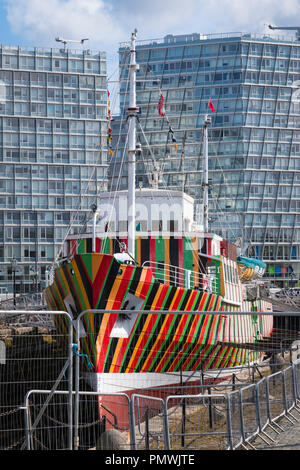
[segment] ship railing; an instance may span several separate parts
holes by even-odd
[[[204,273],[194,272],[194,271],[161,262],[149,261],[145,261],[142,266],[145,267],[149,267],[152,271],[156,279],[163,282],[177,287],[192,288],[199,288],[212,293],[218,293],[217,279],[213,275]]]

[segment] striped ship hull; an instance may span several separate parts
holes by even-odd
[[[81,353],[87,355],[93,368],[90,380],[94,387],[102,393],[125,392],[180,382],[184,373],[187,383],[197,371],[224,372],[250,362],[258,360],[259,353],[242,346],[246,343],[254,342],[264,336],[268,336],[272,333],[273,319],[272,315],[246,315],[230,314],[230,311],[238,309],[224,302],[222,296],[206,292],[200,289],[190,289],[171,286],[157,281],[150,268],[128,265],[120,265],[113,256],[106,254],[76,254],[72,260],[56,269],[54,282],[44,292],[50,310],[65,310],[72,314],[74,319],[82,312],[91,309],[107,310],[108,313],[86,313],[82,316],[81,327]],[[243,311],[265,311],[265,305],[259,300],[257,305],[245,301],[241,307]],[[137,311],[125,319],[120,315],[108,311],[131,310],[132,300]],[[62,331],[67,329],[66,319],[61,316],[56,320],[58,329]],[[219,314],[200,313],[216,310]],[[128,333],[120,335],[120,328],[124,330]]]

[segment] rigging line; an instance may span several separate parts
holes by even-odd
[[[111,210],[108,219],[108,232],[111,232],[110,228],[110,224],[112,219],[113,214],[113,210],[114,208],[117,195],[117,191],[119,190],[120,181],[121,177],[121,170],[118,174],[118,176],[116,188],[114,192],[113,201],[112,199]],[[122,167],[124,162],[124,158],[126,151],[127,147],[128,135],[126,135],[126,139],[123,151],[120,167],[120,170]],[[110,195],[112,192],[111,190]]]
[[[78,197],[79,201],[79,204],[76,212],[74,216],[71,220],[65,236],[62,242],[59,250],[52,264],[53,265],[56,263],[62,252],[63,247],[66,240],[72,228],[76,221],[79,216],[80,207],[82,202],[82,198],[86,193],[88,189],[90,183],[94,175],[96,168],[97,167],[94,167],[92,172],[85,190],[83,194],[82,194],[81,190]],[[71,253],[71,257],[74,253],[74,248]],[[80,234],[83,233],[81,229]],[[126,54],[124,54],[124,55],[126,59]]]
[[[152,157],[152,161],[155,169],[157,168],[157,161],[155,158],[151,148],[141,125],[141,122],[139,121],[140,126],[145,140],[147,145],[150,152],[150,156]],[[165,107],[163,107],[164,111],[164,114],[160,116],[164,118],[165,118],[169,126],[168,132],[168,136],[166,145],[168,145],[168,141],[170,133],[174,134],[174,132],[172,128],[171,127],[170,122],[167,115],[166,116]],[[157,81],[159,94],[162,96],[162,91],[160,87],[161,83],[159,85],[159,79],[158,79],[154,76],[156,83]],[[150,71],[153,76],[153,72],[150,70],[152,69],[147,69],[145,75],[146,77]],[[147,166],[145,165],[145,161],[143,160],[146,171],[147,171]],[[176,144],[176,139],[174,139],[174,140]],[[151,90],[150,93],[152,93]],[[163,128],[162,131],[164,130]]]
[[[116,200],[117,192],[119,190],[122,170],[124,162],[125,154],[127,148],[128,134],[127,132],[126,134],[126,139],[123,150],[122,158],[120,164],[120,168],[117,174],[117,181],[116,188],[114,191],[113,202],[112,200],[111,211],[108,220],[108,228],[109,228],[111,221],[113,212],[113,208]],[[124,117],[124,113],[122,113],[119,130],[119,134],[117,143],[116,150],[114,153],[115,158],[114,161],[113,172],[111,176],[113,177],[115,173],[116,163],[117,165],[116,153],[118,152],[120,140],[121,140],[121,130],[123,126]],[[129,92],[128,91],[128,87],[130,82],[127,78],[126,85],[126,89],[125,93]],[[109,197],[111,200],[112,189],[112,185],[109,192]]]
[[[219,207],[215,207],[216,211],[218,208],[223,217],[227,214],[223,210],[216,199],[210,199],[214,204],[218,206]],[[216,157],[217,162],[219,163],[220,169],[220,173],[222,174],[224,181],[227,187],[228,184],[226,180],[226,174],[225,174],[221,165],[221,163],[218,157]],[[220,215],[216,213],[215,215],[217,216],[218,220],[222,222],[221,216]],[[201,134],[202,140],[203,138],[203,128]],[[232,235],[234,235],[234,233],[232,229],[230,228]],[[227,197],[224,198],[227,199]],[[230,200],[229,197],[228,199]],[[203,145],[203,142],[202,143]]]
[[[113,210],[115,203],[116,198],[118,189],[119,189],[121,176],[121,170],[123,166],[124,162],[124,158],[126,150],[128,136],[126,136],[126,139],[125,144],[123,150],[122,158],[120,164],[120,170],[117,174],[117,183],[114,192],[111,185],[108,193],[109,195],[109,200],[111,200],[112,193],[114,193],[111,205],[111,209],[109,215],[107,223],[107,228],[108,228],[107,232],[111,232],[110,226],[111,224],[113,214]],[[119,144],[121,136],[121,130],[123,123],[123,114],[122,117],[120,121],[120,125],[119,134],[117,145],[114,154],[115,158],[114,162],[113,171],[111,177],[113,177],[115,173],[115,169],[117,162],[116,155],[119,149]],[[127,81],[127,87],[129,82],[130,81]]]
[[[156,164],[157,163],[153,153],[150,145],[149,144],[148,140],[146,136],[140,121],[141,120],[137,119],[138,122],[142,132],[144,138],[149,151],[152,158],[152,161],[155,166]]]
[[[113,213],[113,209],[115,204],[115,202],[117,195],[117,191],[119,190],[121,177],[121,172],[124,162],[125,155],[127,147],[128,136],[127,132],[120,165],[120,169],[118,173],[117,174],[117,182],[115,190],[113,191],[111,186],[109,193],[109,199],[111,199],[112,192],[114,193],[112,202],[111,206],[111,210],[108,219],[108,232],[111,232],[110,227],[110,225]],[[118,152],[121,135],[121,131],[124,118],[122,113],[122,117],[120,122],[120,126],[118,140],[116,150],[114,153],[115,157],[116,155],[117,150]],[[114,164],[114,168],[112,176],[115,174],[116,158],[115,159]],[[127,80],[127,87],[128,89],[129,80]]]
[[[116,156],[118,152],[121,138],[121,132],[123,125],[124,117],[124,113],[121,113],[121,116],[119,129],[118,138],[115,151],[113,156],[112,159],[114,157],[112,169],[111,177],[112,179],[115,175],[116,171],[117,160]],[[124,70],[126,65],[125,62],[126,58],[126,54],[124,54],[122,60],[120,68],[121,68],[120,73],[121,76],[123,70]],[[128,91],[129,79],[127,77],[125,95],[126,95]],[[109,193],[111,196],[112,188],[112,187],[110,187]],[[129,52],[127,52],[128,57],[129,56]],[[112,160],[111,158],[110,162],[110,164]]]
[[[112,117],[113,115],[113,111],[116,107],[117,100],[119,92],[119,90],[117,90],[118,86],[116,85],[114,85],[112,92],[110,94],[112,97],[112,107],[111,105],[112,111]],[[113,117],[112,118],[113,120]]]
[[[88,188],[93,176],[96,169],[96,167],[94,167],[91,175],[86,188],[86,192]],[[80,230],[79,234],[81,234],[83,233],[86,226],[90,220],[89,218],[87,221],[86,219],[86,225]],[[80,201],[81,200],[82,196],[82,193],[79,197]],[[79,242],[79,244],[83,242],[82,238]],[[73,219],[73,224],[76,219],[77,218]],[[81,201],[80,203],[79,207],[80,209]],[[84,196],[85,194],[85,193],[83,194]],[[96,161],[95,163],[97,163]],[[100,158],[100,155],[99,156]]]
[[[149,149],[153,162],[154,166],[155,169],[156,167],[156,161],[151,148],[147,139],[140,121],[139,120],[139,124],[143,134],[143,136]],[[203,269],[205,273],[205,271],[204,266],[200,258],[198,256],[197,258],[197,262],[198,268]],[[171,127],[166,111],[162,117],[165,118],[169,126],[168,134],[168,138],[169,136]],[[203,140],[203,127],[201,130],[200,140],[204,141]],[[166,185],[164,178],[163,177],[163,182],[167,190],[169,191],[169,190]],[[159,86],[159,93],[162,94],[162,90]],[[186,226],[183,226],[184,230],[184,234],[186,234],[185,227]],[[169,196],[170,200],[171,199],[173,198]],[[152,73],[151,69],[149,73]],[[145,164],[145,161],[144,164],[146,168],[147,168]],[[183,176],[184,179],[184,173],[182,176]],[[165,112],[165,107],[164,110]]]
[[[201,259],[201,254],[198,253],[197,257],[196,258],[197,267],[204,273],[206,272],[206,269]],[[201,147],[201,139],[203,145],[203,137],[204,133],[203,132],[203,128],[201,129],[200,140],[200,149]],[[185,237],[187,234],[186,229],[185,231],[185,226],[183,223],[183,232]],[[199,252],[199,247],[198,249],[197,247],[197,252]],[[194,212],[193,211],[193,216],[195,216]],[[201,151],[199,156],[200,157],[201,155]],[[197,223],[196,219],[195,222]],[[182,191],[183,193],[185,192],[183,191]],[[183,150],[184,152],[184,149]],[[200,161],[200,158],[199,159]]]
[[[138,122],[140,126],[142,133],[149,151],[152,158],[152,162],[154,166],[154,168],[157,168],[157,161],[156,161],[153,153],[140,121],[138,118]],[[169,119],[165,112],[164,113],[163,118],[165,118],[169,126],[168,133],[168,138],[170,134],[170,131],[173,135],[173,131],[171,127]],[[200,269],[203,268],[204,272],[205,272],[204,266],[201,260],[197,255],[197,264]],[[169,199],[173,199],[169,190],[163,178],[163,182],[167,191],[169,192]],[[159,85],[159,92],[162,96],[162,91]],[[145,162],[143,158],[143,154],[142,156],[143,162],[146,168]],[[184,230],[184,234],[186,233],[185,230],[185,226],[183,226]],[[203,128],[202,130],[202,135],[203,133]],[[158,82],[157,78],[156,81]],[[165,111],[165,107],[164,110]]]
[[[71,220],[66,234],[62,243],[59,251],[53,263],[53,264],[57,262],[57,260],[61,253],[66,239],[68,236],[73,226],[79,215],[79,212],[82,201],[82,197],[86,194],[87,190],[96,170],[96,167],[94,166],[85,190],[83,195],[81,191],[78,197],[79,201],[79,205],[77,211],[74,216],[72,220]],[[84,233],[83,232],[83,228],[79,233],[80,234]],[[74,249],[71,254],[72,256],[74,253]],[[99,157],[101,157],[101,154],[99,154]],[[101,148],[98,150],[101,151]],[[83,241],[79,242],[80,243]]]
[[[225,186],[227,187],[230,186],[230,185],[227,180],[227,176],[222,166],[221,167],[221,162],[219,158],[217,157],[216,159],[218,163],[220,168],[220,172],[223,178]],[[223,211],[216,198],[216,200],[213,201],[218,205],[219,210],[224,218],[225,215],[227,215],[227,213]],[[231,198],[226,196],[225,197],[225,202],[228,198],[228,201],[230,201],[233,199],[233,195]],[[218,218],[218,220],[222,222],[221,216],[219,214],[215,214]],[[229,225],[228,227],[234,238],[234,233],[231,227]]]
[[[205,273],[206,271],[205,267],[200,257],[198,256],[197,255],[196,260],[197,266],[201,271]],[[174,200],[174,199],[171,192],[163,179],[163,184],[165,188],[166,192],[167,190],[169,200]],[[146,144],[149,148],[151,154],[152,151],[145,134],[142,126],[139,120],[138,120],[142,133],[146,142]],[[186,233],[184,222],[183,224],[183,235],[186,236],[187,232]],[[142,156],[143,161],[144,163],[143,154]],[[156,162],[154,159],[154,163],[156,164]],[[198,252],[198,247],[197,250]]]
[[[114,192],[114,195],[113,202],[111,205],[111,210],[110,214],[108,218],[108,232],[111,232],[110,227],[110,225],[113,213],[113,209],[116,197],[116,192]],[[126,140],[125,144],[122,158],[121,165],[123,165],[124,157],[126,149],[127,143],[127,137]],[[117,189],[119,186],[119,181],[121,177],[121,172],[119,172],[118,176],[118,180]],[[79,233],[82,234],[83,232],[85,227],[83,227],[81,232]],[[82,238],[79,242],[79,244],[83,242]],[[72,253],[73,255],[74,253],[74,248]],[[88,219],[87,224],[89,221]]]
[[[82,198],[86,193],[88,189],[89,184],[93,176],[96,169],[96,167],[94,167],[89,180],[86,186],[85,190],[83,195],[81,189],[78,198],[80,202],[74,217],[73,218],[70,222],[65,236],[62,242],[59,250],[53,262],[52,261],[52,266],[57,263],[57,261],[61,254],[63,247],[64,244],[76,220],[79,215],[80,207],[82,202]]]
[[[152,156],[154,168],[157,169],[157,160],[155,160],[155,158],[153,154],[147,138],[144,131],[142,126],[140,120],[138,120],[141,130],[147,146],[150,152],[151,157]],[[172,199],[172,198],[170,190],[167,186],[163,178],[163,183],[165,187],[165,190],[168,192],[169,196],[168,196],[171,201]],[[141,153],[143,161],[143,162],[146,169],[147,171],[147,166],[145,165],[145,161],[142,154]]]
[[[65,236],[62,242],[59,250],[53,262],[52,263],[52,267],[56,264],[58,259],[61,255],[64,244],[72,228],[79,216],[79,213],[82,202],[82,197],[85,196],[88,190],[91,181],[93,177],[96,170],[96,167],[94,167],[91,174],[88,182],[85,189],[84,194],[80,189],[79,197],[78,195],[79,203],[79,204],[76,212],[74,216],[71,220]],[[118,186],[119,188],[120,177],[121,173],[119,171],[118,180]],[[122,168],[124,158],[124,154],[125,152],[123,152],[122,163],[121,161],[121,166]],[[84,227],[80,230],[79,235],[82,234],[85,227]],[[74,255],[75,248],[73,248],[70,256]],[[123,114],[122,117],[120,124],[120,129],[122,124],[123,118]],[[124,53],[124,62],[126,58],[127,51],[125,55]],[[127,78],[127,89],[129,81]],[[82,238],[78,243],[82,243]],[[120,137],[120,133],[118,143],[119,145]],[[126,144],[125,143],[124,151],[125,151]],[[112,210],[111,213],[110,217],[111,218],[112,214]],[[88,221],[85,222],[88,223]],[[110,223],[110,219],[109,220]]]
[[[162,76],[160,80],[155,74],[154,76],[154,74],[150,67],[148,67],[145,75],[151,74],[153,77],[153,81],[156,81],[158,85],[159,92],[162,96],[162,93],[163,95],[161,87],[162,83]],[[170,128],[172,129],[170,125],[170,122],[166,113],[166,109],[164,107],[165,114],[161,117],[165,117],[169,125],[169,130],[170,132]],[[176,130],[186,132],[189,130],[187,129],[178,129]],[[182,88],[183,92],[184,92],[183,95],[184,96],[186,89],[190,87],[186,87]],[[203,133],[203,128],[201,128],[201,132]],[[151,89],[150,92],[152,95]]]
[[[218,220],[222,223],[222,221],[224,222],[225,215],[226,217],[228,213],[224,212],[219,203],[217,200],[214,200],[214,203],[219,207],[216,207],[216,211],[218,209],[221,214],[220,216],[218,213],[213,214],[216,215]],[[233,239],[235,235],[232,228],[231,227],[229,223],[227,230],[230,231],[233,237]],[[223,217],[223,221],[221,217],[221,215]]]
[[[63,241],[58,255],[55,260],[56,261],[62,250],[64,242],[69,234],[71,229],[75,223],[79,215],[79,211],[82,203],[82,197],[86,195],[95,172],[96,172],[96,166],[94,166],[91,173],[84,192],[80,191],[80,193],[78,197],[79,201],[79,203],[77,211],[70,223],[69,228],[65,237]],[[81,235],[86,227],[86,225],[89,221],[90,220],[86,220],[85,224],[81,229],[78,234]],[[99,148],[99,161],[94,162],[94,165],[96,165],[100,163],[101,157],[101,148]],[[79,242],[79,244],[83,242],[82,238]],[[72,256],[74,253],[74,248],[71,253]],[[97,187],[96,189],[96,194],[97,192]],[[94,181],[97,183],[97,180]]]
[[[117,65],[117,66],[111,74],[107,79],[107,82],[110,82],[112,77],[118,72],[119,72],[120,66],[120,64]]]
[[[82,199],[86,194],[88,190],[96,169],[95,165],[93,169],[90,176],[85,188],[83,194],[81,189],[80,192],[78,196],[79,204],[76,212],[74,216],[71,220],[68,228],[66,236],[65,236],[58,254],[56,257],[54,262],[56,262],[58,257],[59,257],[63,247],[63,245],[72,228],[79,216],[79,213],[82,202]],[[83,233],[82,230],[78,233],[81,234]],[[100,154],[99,157],[101,158]]]
[[[144,138],[147,146],[150,152],[151,157],[152,156],[153,163],[155,170],[157,167],[157,162],[153,154],[147,138],[145,134],[144,130],[139,119],[138,118],[138,122]],[[168,193],[170,201],[171,200],[173,199],[171,193],[164,180],[163,178],[163,183],[165,187],[165,189]],[[142,154],[142,156],[143,162],[145,166],[146,169],[145,161]]]
[[[161,88],[162,82],[162,76],[160,80],[153,72],[148,66],[145,76],[149,75],[148,74],[148,73],[153,76],[153,82],[156,81],[158,88],[160,96],[163,96],[164,99],[163,93]],[[165,110],[161,117],[165,118],[169,126],[168,135],[169,136],[170,132],[173,136],[174,134],[174,132],[171,126],[170,121],[167,115],[165,106],[163,105],[161,109]],[[150,89],[150,93],[152,96],[152,93]],[[175,142],[176,144],[176,140],[175,138]],[[185,86],[184,91],[186,88]],[[179,130],[182,131],[182,129]]]

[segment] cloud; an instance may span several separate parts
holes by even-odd
[[[72,38],[90,37],[91,43],[99,47],[117,50],[119,42],[128,40],[134,28],[138,29],[140,39],[156,37],[157,34],[164,35],[179,25],[188,30],[188,23],[196,10],[197,0],[188,0],[186,5],[180,0],[110,0],[57,0],[5,0],[8,20],[14,33],[36,44],[50,45],[56,36]]]
[[[118,41],[122,39],[122,29],[119,25],[118,19],[113,16],[111,11],[111,7],[102,0],[6,0],[7,18],[11,25],[13,32],[28,40],[33,41],[35,45],[48,46],[54,41],[55,37],[60,36],[70,39],[90,38],[93,44],[103,44],[102,50],[111,43],[111,37]]]
[[[72,39],[90,38],[89,47],[116,53],[120,41],[128,41],[134,28],[138,28],[138,39],[147,39],[161,37],[171,33],[182,34],[197,32],[202,33],[215,33],[241,31],[272,34],[270,30],[266,30],[265,24],[293,25],[300,6],[300,0],[209,0],[147,0],[5,0],[8,20],[14,33],[35,45],[55,47],[54,38],[60,36]]]
[[[83,47],[107,52],[108,77],[112,80],[118,79],[118,50],[120,42],[129,42],[132,30],[138,29],[138,40],[144,40],[163,37],[168,34],[212,33],[245,32],[273,35],[293,35],[293,32],[272,32],[265,24],[284,25],[294,25],[299,12],[300,0],[138,0],[2,0],[5,4],[8,20],[15,35],[19,36],[21,45],[43,47],[58,47],[54,37],[60,36],[69,39],[90,38],[87,44]],[[82,45],[70,44],[70,47],[81,49]]]
[[[239,26],[240,30],[245,31],[245,27],[250,32],[263,32],[265,24],[272,24],[285,25],[289,26],[295,24],[295,17],[299,11],[300,1],[298,0],[285,0],[284,2],[281,0],[253,0],[249,1],[231,0],[223,0],[221,9],[224,14],[225,22],[229,19],[234,26]],[[214,0],[212,5],[216,7],[219,3]],[[226,9],[230,17],[226,18]]]
[[[198,6],[203,3],[203,0],[188,0],[184,2],[180,0],[115,0],[112,3],[113,12],[118,15],[123,21],[125,27],[124,34],[126,31],[126,26],[136,27],[144,39],[145,37],[155,38],[159,33],[162,37],[173,29],[179,27],[189,33],[189,23],[195,14],[197,14]]]
[[[119,17],[125,35],[126,33],[126,26],[137,27],[143,39],[148,37],[152,38],[161,37],[169,33],[184,34],[196,32],[209,34],[214,33],[241,31],[265,34],[265,24],[294,25],[297,17],[300,5],[300,0],[208,0],[161,0],[111,0],[112,12]]]

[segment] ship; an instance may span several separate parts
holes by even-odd
[[[80,314],[80,328],[76,333],[80,338],[80,352],[88,357],[90,369],[85,364],[84,377],[93,389],[104,395],[120,393],[146,393],[155,388],[157,396],[162,396],[166,387],[198,384],[202,373],[211,378],[225,377],[247,364],[259,360],[261,353],[248,345],[271,335],[273,327],[272,304],[258,295],[250,299],[247,295],[247,285],[263,278],[265,267],[262,261],[244,257],[236,245],[209,231],[208,202],[208,129],[212,119],[207,113],[203,120],[203,216],[200,223],[194,220],[194,199],[183,191],[158,188],[159,173],[154,169],[151,188],[135,188],[135,167],[137,147],[135,125],[139,109],[136,104],[135,82],[137,66],[135,56],[136,32],[131,36],[129,73],[130,87],[128,113],[128,190],[101,194],[99,207],[92,207],[92,228],[86,234],[69,234],[65,241],[60,259],[56,264],[50,281],[44,292],[49,309],[69,312],[75,323]],[[64,318],[57,318],[57,329],[67,329]]]

